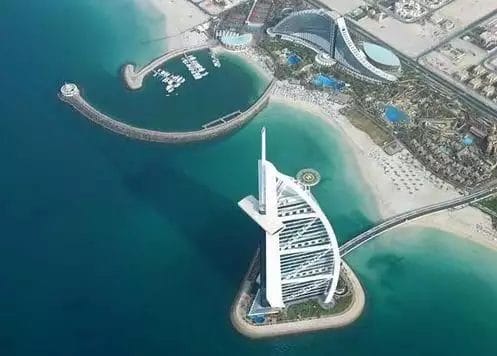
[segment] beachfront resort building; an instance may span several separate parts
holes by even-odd
[[[242,51],[246,49],[251,43],[253,39],[253,35],[251,33],[247,33],[241,34],[237,32],[229,30],[220,30],[216,32],[216,36],[224,47],[229,50],[234,51]]]
[[[286,307],[293,303],[309,299],[318,299],[324,303],[332,303],[339,278],[341,260],[337,241],[332,227],[310,191],[310,187],[291,177],[279,172],[271,162],[266,159],[265,129],[262,129],[262,139],[261,158],[258,163],[259,197],[249,196],[241,200],[238,204],[265,232],[265,237],[261,243],[260,274],[260,287],[254,302],[260,310],[278,309]]]
[[[316,52],[316,61],[320,64],[324,63],[335,64],[344,71],[363,80],[376,83],[397,81],[400,71],[400,62],[393,52],[380,46],[369,43],[362,43],[356,44],[351,37],[347,24],[347,20],[336,12],[322,9],[313,9],[293,12],[273,27],[267,29],[268,36],[276,37],[306,46]]]

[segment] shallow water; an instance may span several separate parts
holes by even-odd
[[[7,55],[0,58],[4,71],[2,91],[0,145],[3,167],[0,177],[0,316],[0,355],[203,355],[207,354],[268,355],[327,355],[340,352],[345,355],[388,354],[419,355],[495,355],[495,333],[496,261],[494,253],[434,230],[398,230],[382,237],[353,253],[348,260],[366,286],[367,310],[358,323],[342,330],[253,342],[235,333],[228,319],[230,305],[256,246],[260,231],[235,205],[244,195],[256,193],[256,161],[259,154],[259,130],[264,124],[268,130],[268,156],[282,172],[293,175],[301,168],[312,167],[321,173],[323,180],[314,192],[331,221],[341,242],[366,229],[377,219],[371,197],[339,136],[327,124],[307,113],[273,103],[251,123],[233,135],[209,143],[173,147],[128,140],[99,128],[56,99],[55,94],[63,80],[74,80],[82,86],[90,99],[108,112],[128,119],[144,117],[143,125],[167,125],[157,113],[162,112],[153,83],[147,83],[143,93],[129,93],[123,87],[118,73],[122,64],[130,60],[143,63],[160,53],[165,44],[147,41],[164,25],[158,17],[138,11],[131,0],[118,0],[103,3],[97,0],[1,2],[0,36]],[[191,127],[201,123],[191,116],[195,109],[177,104],[188,99],[188,90],[203,104],[201,111],[216,116],[232,109],[236,100],[247,106],[266,84],[253,79],[253,71],[235,59],[226,59],[234,64],[222,66],[217,90],[234,94],[219,102],[197,96],[204,84],[186,90],[177,102],[167,121],[179,125],[186,116]],[[237,94],[225,78],[249,78]]]

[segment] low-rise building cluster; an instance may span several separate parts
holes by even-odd
[[[473,38],[473,42],[478,45],[485,50],[490,51],[496,47],[497,47],[497,17],[495,17],[488,22],[477,27],[470,32]]]
[[[411,23],[419,21],[428,15],[453,1],[454,0],[384,0],[376,2],[381,11],[382,10],[392,15],[402,22]]]
[[[462,71],[455,74],[455,78],[469,87],[475,91],[497,103],[497,72],[490,69],[481,64],[480,65],[472,66]]]
[[[434,136],[422,133],[422,134],[411,139],[406,142],[407,146],[415,153],[419,160],[428,166],[433,171],[444,179],[459,187],[472,187],[490,178],[493,170],[494,166],[484,158],[480,149],[475,146],[465,146],[458,137]]]

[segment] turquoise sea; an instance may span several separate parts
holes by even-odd
[[[256,191],[256,162],[259,152],[259,129],[264,125],[268,130],[268,156],[282,172],[292,175],[305,166],[319,169],[324,180],[314,191],[342,242],[373,224],[378,218],[372,198],[338,133],[310,114],[273,103],[248,125],[231,136],[208,143],[175,147],[132,141],[96,127],[57,99],[56,92],[65,79],[77,82],[95,105],[115,116],[146,127],[190,129],[251,103],[266,84],[244,63],[233,57],[223,57],[223,67],[206,80],[181,88],[180,95],[167,98],[159,85],[150,79],[143,90],[134,94],[124,89],[119,74],[121,65],[129,60],[140,64],[161,53],[168,44],[152,40],[161,37],[162,18],[137,7],[133,0],[25,1],[3,0],[0,4],[1,67],[0,148],[2,163],[0,183],[0,355],[62,355],[265,355],[495,355],[497,351],[497,254],[438,230],[398,229],[354,252],[347,260],[359,276],[368,294],[365,314],[352,326],[339,330],[260,341],[248,340],[235,332],[229,322],[228,310],[258,242],[259,230],[236,206],[238,199]]]

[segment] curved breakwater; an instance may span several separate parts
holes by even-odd
[[[90,120],[103,127],[115,133],[134,139],[145,141],[167,143],[174,144],[196,142],[212,139],[229,133],[235,129],[244,125],[267,105],[267,104],[276,82],[272,80],[261,96],[250,108],[231,119],[220,124],[195,131],[175,132],[169,132],[146,129],[133,126],[112,118],[101,112],[94,107],[89,103],[79,94],[68,96],[59,93],[59,98],[63,101],[69,104]]]

